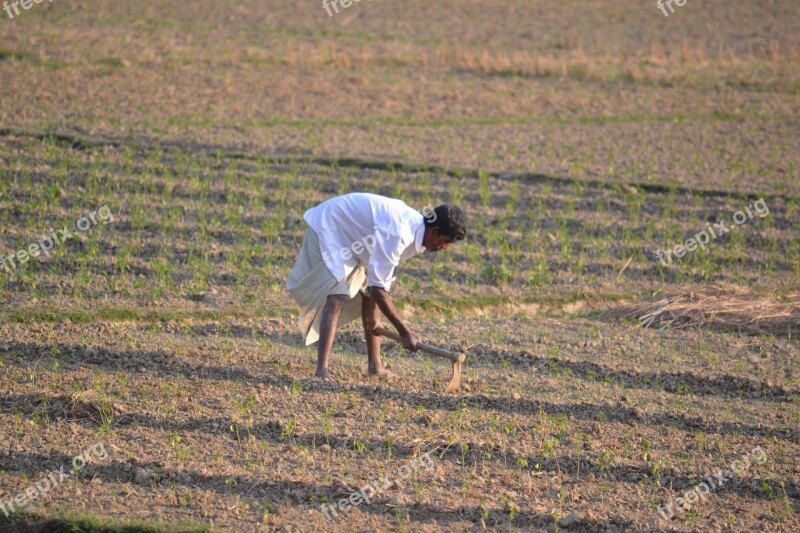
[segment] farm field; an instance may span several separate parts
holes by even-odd
[[[72,473],[0,519],[3,531],[397,531],[796,531],[800,526],[800,41],[797,2],[688,2],[666,18],[653,2],[360,2],[330,18],[318,2],[56,2],[39,4],[0,24],[0,320],[0,506],[0,512],[53,470]],[[450,201],[465,209],[469,237],[443,253],[418,256],[401,267],[392,298],[421,340],[467,354],[461,391],[443,396],[450,370],[443,361],[384,342],[384,360],[398,379],[368,379],[362,325],[353,322],[336,334],[330,383],[312,379],[317,348],[304,347],[296,327],[298,312],[283,287],[306,232],[302,213],[327,198],[363,190],[402,199],[413,208]],[[662,261],[657,256],[722,221],[730,228],[696,250]],[[46,254],[6,268],[10,256],[49,235],[67,235]],[[392,483],[334,516],[322,510],[378,480]],[[675,500],[704,486],[709,488],[690,509],[676,510]]]

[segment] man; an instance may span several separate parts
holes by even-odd
[[[429,205],[420,213],[399,200],[368,193],[352,193],[328,200],[307,211],[303,217],[308,226],[297,261],[287,280],[286,287],[300,309],[299,327],[306,345],[319,341],[315,377],[326,380],[331,378],[328,366],[336,328],[361,316],[367,348],[369,376],[392,375],[383,367],[380,356],[380,337],[373,332],[380,326],[380,312],[394,325],[401,338],[403,346],[412,351],[417,351],[417,338],[396,313],[389,291],[394,280],[394,271],[399,263],[427,250],[436,251],[447,249],[451,243],[465,238],[466,233],[462,211],[454,205],[444,204],[434,209]]]

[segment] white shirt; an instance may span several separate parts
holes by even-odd
[[[423,241],[425,228],[423,215],[399,200],[368,193],[352,193],[330,199],[307,211],[304,215],[304,220],[317,233],[324,262],[333,276],[341,283],[360,264],[366,268],[368,286],[382,287],[388,292],[394,280],[394,269],[399,263],[424,251]]]

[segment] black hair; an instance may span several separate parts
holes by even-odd
[[[460,208],[452,204],[442,204],[435,208],[432,215],[425,216],[425,223],[426,227],[433,227],[439,229],[440,234],[449,237],[454,241],[463,240],[466,236],[466,229],[463,212]]]

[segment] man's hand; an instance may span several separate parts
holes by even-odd
[[[403,347],[414,352],[418,351],[418,339],[414,333],[406,327],[402,327],[398,333],[400,337],[400,341]],[[377,325],[371,328],[370,332],[374,335],[380,337],[381,335],[376,330],[382,326],[379,322]]]
[[[400,334],[402,345],[408,350],[414,352],[418,351],[418,340],[417,338],[410,329],[405,328],[403,332]]]
[[[372,318],[368,318],[364,320],[366,321],[365,327],[368,332],[375,336],[380,337],[380,334],[375,331],[379,328],[383,327],[380,321],[373,320]]]
[[[382,287],[370,287],[370,297],[375,298],[375,302],[383,314],[396,329],[404,348],[415,353],[420,348],[417,348],[418,339],[405,324],[395,310],[392,302],[392,298],[386,290]],[[373,327],[372,331],[376,331]]]
[[[383,287],[370,287],[370,297],[374,299],[379,308],[383,314],[395,327],[401,338],[402,345],[407,349],[413,352],[418,351],[418,339],[405,324],[396,312],[390,295]],[[374,328],[370,331],[374,331]]]

